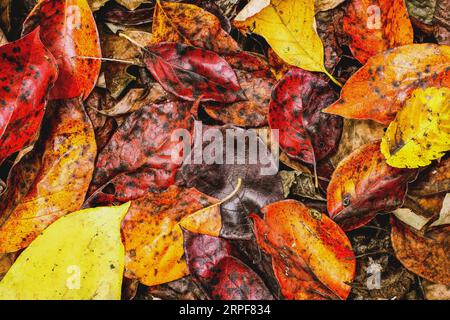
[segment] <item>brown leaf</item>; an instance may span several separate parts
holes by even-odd
[[[448,236],[450,231],[450,226],[439,229],[428,233],[424,236],[412,230],[392,217],[391,221],[392,229],[391,238],[393,247],[397,258],[407,269],[420,276],[435,283],[450,285],[450,237]]]
[[[422,196],[427,196],[439,193],[446,192],[450,191],[450,157],[446,156],[440,160],[435,162],[419,174],[418,178],[415,182],[411,184],[409,193],[413,195]]]

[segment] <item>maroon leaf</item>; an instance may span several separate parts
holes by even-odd
[[[190,133],[193,128],[193,122],[189,111],[190,103],[180,102],[168,102],[161,105],[151,105],[143,107],[130,115],[122,124],[114,134],[108,143],[98,155],[93,179],[90,187],[88,203],[111,201],[114,200],[123,202],[139,197],[146,192],[164,189],[173,184],[176,171],[181,164],[184,155],[182,149],[178,150],[182,145],[177,141],[171,141],[172,132],[177,129],[187,129]],[[175,149],[180,158],[172,160],[172,153]]]
[[[279,129],[280,147],[291,157],[309,163],[314,163],[324,158],[335,150],[342,132],[342,118],[322,113],[321,110],[333,103],[338,98],[327,82],[323,80],[313,73],[296,68],[289,71],[279,82],[272,92],[269,114],[269,124],[272,129]]]
[[[227,240],[215,237],[188,232],[184,230],[184,241],[186,258],[189,270],[194,278],[212,299],[223,300],[271,300],[273,297],[262,280],[256,273],[240,260],[233,255],[233,250],[231,245]]]
[[[214,52],[178,43],[161,43],[147,48],[144,59],[148,69],[165,90],[185,100],[193,101],[201,97],[201,101],[212,101],[229,103],[245,99],[245,96],[239,84],[235,73],[228,63]]]
[[[56,62],[53,57],[43,45],[39,37],[39,28],[36,28],[33,32],[14,42],[0,47],[0,131],[0,165],[6,157],[28,145],[33,141],[40,126],[44,114],[47,93],[57,76]]]

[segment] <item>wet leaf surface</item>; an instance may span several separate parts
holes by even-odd
[[[46,96],[49,88],[53,85],[58,73],[54,58],[43,45],[39,38],[39,29],[35,29],[32,33],[12,43],[0,47],[0,67],[2,71],[0,82],[1,93],[0,100],[0,164],[10,155],[26,147],[34,141],[38,132],[44,115],[46,103]]]
[[[340,115],[346,118],[359,119],[370,119],[386,125],[390,123],[414,89],[430,86],[442,87],[449,86],[450,49],[445,46],[440,46],[433,44],[413,44],[396,48],[374,56],[348,80],[342,89],[339,100],[325,110],[325,112]],[[421,52],[419,57],[416,52]]]
[[[175,182],[175,174],[185,156],[178,140],[171,139],[173,131],[184,129],[190,132],[193,128],[193,123],[189,111],[189,103],[176,101],[158,105],[148,105],[138,110],[127,117],[102,150],[98,153],[94,174],[90,188],[88,203],[106,203],[114,201],[124,202],[144,195],[148,192],[163,190]]]
[[[50,99],[65,99],[79,97],[87,98],[94,87],[100,71],[101,64],[99,60],[79,57],[90,57],[97,58],[101,57],[100,43],[96,25],[91,11],[86,0],[70,0],[66,1],[50,0],[45,0],[36,5],[24,23],[23,34],[27,34],[40,25],[40,36],[43,43],[56,59],[59,67],[59,74],[55,84],[50,93]]]
[[[344,232],[331,219],[315,210],[308,208],[301,203],[293,200],[285,200],[268,205],[262,209],[264,215],[263,219],[256,215],[252,215],[256,231],[256,236],[259,244],[263,250],[271,255],[275,274],[280,284],[283,295],[288,299],[346,299],[351,289],[349,285],[353,279],[355,270],[355,258],[349,241]]]
[[[204,101],[211,101],[224,102],[228,103],[246,99],[245,95],[240,86],[235,73],[226,61],[214,52],[178,43],[163,43],[146,48],[144,60],[148,69],[165,90],[185,100],[194,101],[199,98]]]
[[[96,151],[96,146],[93,129],[81,103],[78,99],[63,101],[56,101],[51,104],[51,112],[45,125],[48,131],[41,137],[33,151],[29,153],[13,168],[8,181],[9,189],[2,196],[0,204],[0,252],[14,252],[27,246],[50,224],[66,214],[80,209],[92,176]]]
[[[308,163],[314,163],[324,158],[336,149],[342,130],[342,120],[338,117],[325,114],[320,112],[334,102],[337,98],[330,86],[316,75],[300,69],[292,69],[279,81],[272,94],[272,98],[270,103],[269,122],[271,129],[279,129],[280,147],[292,158]]]

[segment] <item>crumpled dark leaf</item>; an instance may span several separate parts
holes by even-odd
[[[260,277],[248,266],[233,254],[233,248],[228,240],[217,237],[192,233],[187,231],[183,232],[186,259],[190,272],[194,278],[208,294],[211,299],[220,300],[272,300],[273,297]]]
[[[180,183],[185,184],[189,187],[195,187],[204,193],[219,199],[223,199],[235,189],[238,179],[242,178],[242,186],[234,198],[221,205],[222,223],[221,237],[235,239],[250,239],[253,235],[250,222],[247,215],[254,212],[258,212],[265,205],[283,198],[283,191],[280,178],[277,172],[277,163],[261,139],[257,137],[255,131],[242,129],[231,126],[213,127],[217,132],[223,136],[223,148],[225,156],[234,156],[234,162],[228,165],[224,156],[222,164],[215,163],[211,164],[202,163],[198,164],[194,163],[195,155],[206,149],[210,142],[205,136],[203,144],[197,142],[188,158],[190,163],[184,163],[179,173]],[[249,141],[245,141],[245,156],[239,157],[237,148],[233,148],[230,141],[227,149],[226,136],[227,129],[230,134],[236,134],[230,138],[235,144],[239,141],[244,141],[246,133],[256,141],[252,146],[258,145],[260,156],[254,164],[250,164],[249,154],[257,155],[255,151],[249,151]],[[242,161],[240,165],[236,160]],[[202,134],[196,135],[196,139]],[[205,128],[202,129],[207,132]]]

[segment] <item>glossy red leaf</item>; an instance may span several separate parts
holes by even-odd
[[[232,246],[229,241],[221,238],[198,234],[184,231],[184,239],[185,253],[190,273],[212,299],[223,300],[271,300],[273,297],[260,277],[254,271],[238,258],[234,255]]]
[[[145,106],[128,116],[98,155],[94,174],[89,193],[91,202],[127,201],[138,197],[149,191],[165,189],[174,182],[176,171],[180,165],[184,156],[182,150],[176,149],[182,147],[179,141],[171,141],[171,136],[174,130],[185,129],[192,133],[193,125],[193,120],[189,112],[190,103],[176,101],[163,104]],[[172,160],[172,153],[175,149],[181,158]]]
[[[94,87],[100,71],[101,62],[98,58],[102,57],[97,29],[92,13],[86,0],[40,0],[24,22],[23,34],[27,34],[37,26],[41,27],[40,34],[42,41],[55,58],[59,68],[59,75],[53,88],[50,93],[50,99],[67,99],[81,96],[86,99]],[[82,58],[78,57],[92,57],[95,59]]]
[[[245,99],[245,96],[239,84],[236,74],[227,62],[214,52],[178,43],[163,43],[147,47],[145,54],[145,62],[148,69],[165,90],[183,99],[191,101],[197,100],[200,96],[202,101],[212,101],[229,103]]]
[[[30,34],[16,41],[0,47],[0,93],[0,164],[11,154],[30,144],[34,139],[39,128],[44,114],[47,94],[57,76],[57,70],[55,61],[51,54],[45,48],[39,38],[39,30],[38,28]]]
[[[305,70],[295,68],[286,73],[273,90],[270,103],[269,122],[271,129],[278,129],[280,146],[287,155],[295,159],[310,163],[314,163],[324,158],[335,150],[339,141],[342,131],[342,119],[335,116],[330,116],[320,111],[334,102],[337,98],[332,88],[318,76]]]
[[[330,217],[338,223],[345,230],[351,230],[366,224],[379,212],[389,212],[394,210],[402,205],[407,189],[407,184],[416,178],[417,170],[395,168],[388,165],[384,157],[380,151],[379,140],[374,142],[361,146],[340,162],[333,174],[327,190],[327,206]]]

